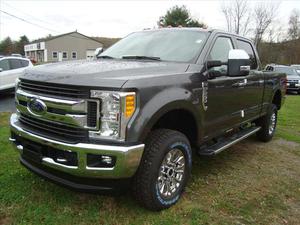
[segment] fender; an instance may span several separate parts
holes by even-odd
[[[173,88],[163,90],[156,94],[143,105],[139,107],[138,113],[135,117],[133,121],[128,126],[128,139],[132,140],[137,137],[139,142],[143,142],[155,124],[162,116],[171,111],[177,109],[189,111],[196,121],[198,138],[199,140],[202,123],[200,113],[200,109],[199,105],[193,105],[191,100],[192,94],[190,91],[181,87],[171,87]]]

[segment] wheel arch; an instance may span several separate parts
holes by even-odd
[[[192,145],[198,145],[199,143],[201,132],[201,120],[198,113],[195,109],[193,105],[189,105],[186,101],[175,101],[169,103],[159,110],[153,114],[151,118],[145,126],[141,135],[141,140],[145,140],[151,131],[161,128],[176,130],[186,135]]]

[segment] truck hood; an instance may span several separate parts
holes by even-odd
[[[287,75],[287,79],[290,80],[300,80],[300,76],[296,75]]]
[[[149,78],[149,76],[155,77],[183,73],[187,70],[189,64],[183,63],[166,62],[146,61],[119,60],[100,59],[102,60],[80,60],[47,64],[27,69],[25,71],[21,78],[29,80],[40,81],[59,84],[65,84],[94,87],[115,88],[121,88],[125,82],[131,79],[136,79]]]

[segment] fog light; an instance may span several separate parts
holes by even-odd
[[[87,154],[87,165],[88,167],[99,168],[109,168],[114,167],[116,160],[117,159],[113,156],[103,155],[91,154]]]

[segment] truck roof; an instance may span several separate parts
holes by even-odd
[[[162,28],[146,29],[142,31],[139,32],[141,32],[145,31],[145,32],[149,31],[149,32],[153,31],[168,30],[184,30],[197,31],[213,33],[222,33],[237,37],[238,38],[245,39],[251,42],[252,42],[252,40],[248,38],[226,31],[218,29],[205,28],[193,27],[165,27],[167,28]]]

